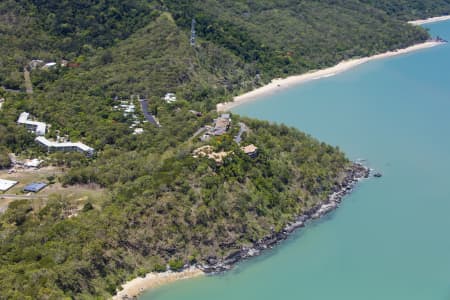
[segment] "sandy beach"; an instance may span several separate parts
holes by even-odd
[[[344,61],[332,67],[320,70],[310,72],[300,75],[292,76],[282,79],[275,79],[266,85],[234,98],[233,102],[219,103],[216,107],[218,112],[228,111],[246,102],[254,100],[263,96],[269,95],[286,88],[322,78],[333,76],[351,69],[355,67],[373,60],[381,59],[400,55],[436,46],[442,44],[441,42],[433,41],[428,41],[423,43],[414,45],[406,48],[379,54],[372,56]]]
[[[408,23],[413,25],[417,25],[417,26],[430,23],[438,22],[448,20],[450,20],[450,15],[446,16],[443,16],[430,18],[426,19],[410,21]]]
[[[172,283],[179,280],[192,278],[204,275],[204,272],[199,269],[195,267],[191,267],[181,272],[172,272],[170,271],[162,273],[149,273],[144,277],[138,277],[122,285],[123,289],[119,292],[112,298],[113,300],[132,299],[132,297],[137,296],[143,292],[160,286],[166,284]]]

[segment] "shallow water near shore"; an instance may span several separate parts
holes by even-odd
[[[140,300],[203,300],[296,299],[397,300],[450,299],[450,191],[450,44],[397,57],[374,61],[339,75],[319,80],[285,90],[266,98],[237,107],[234,112],[244,115],[287,124],[298,128],[325,142],[339,146],[351,159],[366,158],[368,165],[383,173],[383,178],[363,181],[335,212],[297,232],[275,249],[267,251],[261,256],[239,264],[235,269],[225,274],[177,282],[146,293]],[[450,41],[450,21],[425,25],[434,33]]]

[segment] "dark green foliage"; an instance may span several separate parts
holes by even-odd
[[[109,149],[101,153],[90,165],[73,169],[64,180],[73,183],[85,182],[85,178],[109,187],[113,196],[97,210],[87,203],[76,218],[65,219],[63,212],[69,204],[59,198],[52,199],[41,211],[33,211],[27,202],[16,202],[0,219],[0,230],[2,237],[0,248],[0,272],[2,276],[2,297],[9,298],[19,295],[39,298],[40,289],[50,289],[58,294],[77,298],[88,297],[105,297],[131,273],[143,275],[141,267],[146,266],[145,270],[165,271],[165,264],[178,271],[188,261],[204,261],[209,255],[225,255],[261,238],[273,228],[279,229],[295,216],[327,195],[348,163],[341,152],[288,127],[271,125],[266,122],[235,118],[232,122],[244,121],[252,130],[245,143],[254,143],[260,150],[257,158],[249,158],[236,144],[227,142],[232,138],[226,135],[210,142],[218,150],[233,151],[221,166],[208,159],[194,159],[190,151],[201,144],[182,144],[162,154],[153,154],[144,149],[127,152]],[[19,282],[28,282],[34,273],[43,269],[48,270],[37,289],[19,289]],[[22,271],[18,273],[9,271],[9,267]]]
[[[4,147],[0,146],[0,169],[9,168],[11,165],[11,161],[8,155],[8,150]]]
[[[428,39],[426,31],[399,21],[449,12],[449,1],[294,0],[226,1],[154,1],[136,0],[76,1],[6,0],[0,2],[0,84],[9,89],[23,89],[23,68],[32,58],[59,62],[63,57],[78,64],[46,71],[37,69],[31,72],[35,93],[30,95],[0,89],[0,95],[7,99],[0,112],[0,168],[8,166],[7,152],[15,152],[31,156],[46,155],[34,142],[34,136],[15,123],[23,110],[52,125],[47,136],[69,135],[72,140],[80,140],[96,149],[96,157],[88,158],[79,153],[55,153],[48,156],[49,164],[71,168],[60,180],[63,185],[96,183],[109,190],[107,198],[100,206],[87,202],[77,216],[69,219],[65,213],[72,206],[62,197],[50,197],[46,205],[38,210],[27,201],[14,201],[0,219],[0,299],[89,299],[108,298],[124,280],[150,271],[165,272],[167,263],[174,271],[182,268],[185,262],[203,262],[210,256],[222,257],[256,241],[275,229],[279,230],[294,217],[326,197],[342,179],[342,175],[349,162],[339,150],[286,126],[234,117],[233,124],[243,120],[252,131],[245,136],[243,144],[255,144],[260,150],[255,158],[248,157],[232,139],[238,128],[234,124],[230,133],[209,142],[216,150],[230,153],[220,165],[207,158],[193,159],[192,150],[203,145],[193,135],[197,129],[211,123],[216,114],[211,112],[217,102],[231,99],[232,95],[254,88],[272,79],[328,66],[356,56],[364,56],[407,46]],[[118,104],[114,98],[129,98],[133,93],[149,98],[149,110],[158,116],[162,128],[146,123],[142,135],[132,135],[132,119],[112,108]],[[196,18],[198,37],[194,48],[189,43],[191,18]],[[169,106],[160,99],[166,92],[176,92],[178,101]],[[192,109],[203,112],[201,117],[191,114]],[[142,112],[137,108],[138,119],[143,120]]]
[[[448,11],[450,4],[443,0],[438,5],[431,1],[348,1],[316,1],[270,0],[253,2],[208,0],[204,1],[146,1],[142,0],[124,1],[111,0],[99,2],[22,0],[17,2],[9,0],[0,3],[0,28],[6,33],[0,37],[0,82],[11,88],[22,88],[20,72],[25,64],[32,58],[58,61],[63,58],[89,65],[92,72],[90,79],[103,80],[103,85],[109,92],[122,93],[124,85],[136,93],[153,93],[159,96],[170,88],[185,91],[187,100],[205,100],[205,95],[224,96],[230,92],[250,89],[259,84],[256,74],[260,74],[265,82],[272,78],[300,73],[334,64],[343,59],[372,54],[406,46],[427,39],[426,32],[395,20],[389,14],[405,18],[412,15],[429,16],[434,13]],[[188,45],[189,31],[192,18],[197,20],[198,45],[193,49]],[[172,15],[175,22],[171,25]]]
[[[87,202],[83,207],[83,212],[86,212],[95,208],[93,206],[90,202]]]
[[[179,259],[172,259],[174,260],[170,260],[169,263],[170,269],[174,271],[178,271],[182,269],[184,265],[184,264],[183,260]]]

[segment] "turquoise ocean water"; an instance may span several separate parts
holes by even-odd
[[[366,181],[359,185],[353,194],[346,198],[340,209],[293,235],[288,241],[259,257],[239,264],[234,270],[223,275],[182,281],[145,294],[140,300],[244,300],[295,299],[390,300],[419,300],[450,299],[450,44],[397,57],[371,62],[348,72],[285,90],[266,98],[236,108],[235,112],[240,114],[294,126],[330,144],[337,145],[353,159],[366,158],[369,165],[384,173],[383,178]],[[450,40],[450,21],[427,25],[432,32]]]

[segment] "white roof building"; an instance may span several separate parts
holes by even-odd
[[[41,136],[45,135],[46,131],[47,124],[42,122],[32,121],[28,119],[30,114],[26,112],[22,112],[19,117],[17,121],[18,124],[25,125],[28,130],[33,131],[36,135]]]
[[[13,181],[9,180],[0,179],[0,191],[4,192],[8,190],[14,186],[18,183],[17,181]]]
[[[165,97],[163,99],[168,103],[172,103],[176,101],[177,100],[175,94],[173,93],[166,93]]]
[[[41,164],[44,161],[37,159],[34,159],[30,160],[26,162],[25,162],[24,166],[28,168],[38,168]]]
[[[55,62],[51,62],[44,64],[42,67],[42,69],[48,69],[56,67],[57,63]]]
[[[39,143],[42,146],[46,147],[48,152],[60,151],[67,152],[80,152],[84,153],[89,156],[93,155],[95,151],[94,149],[80,142],[65,142],[61,143],[49,140],[44,137],[40,136],[35,139],[35,141]]]
[[[144,131],[144,129],[142,128],[135,128],[133,134],[135,135],[142,134]]]
[[[31,60],[29,63],[30,68],[32,69],[36,69],[36,68],[44,65],[44,61],[39,59],[34,59],[36,60]]]

